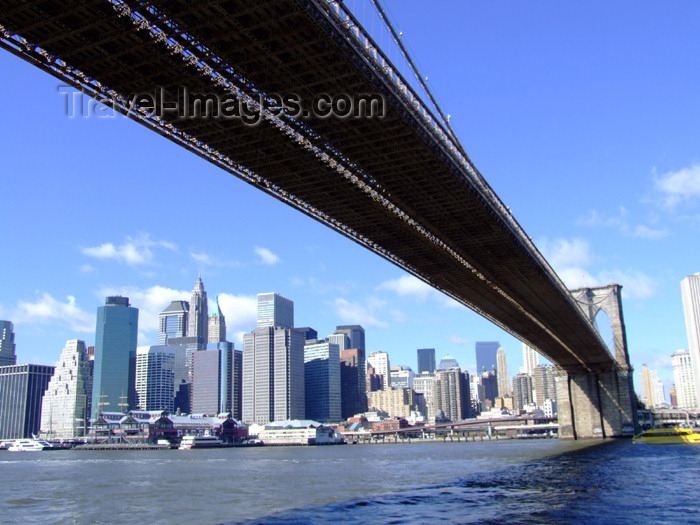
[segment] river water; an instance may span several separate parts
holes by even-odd
[[[25,453],[0,452],[0,523],[251,523],[296,524],[336,522],[359,523],[700,523],[700,447],[689,445],[663,446],[633,445],[630,441],[594,442],[564,442],[556,440],[512,440],[495,442],[386,444],[321,447],[268,447],[178,451],[68,451]]]

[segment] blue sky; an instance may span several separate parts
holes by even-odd
[[[255,327],[255,294],[274,290],[294,300],[297,326],[310,325],[326,336],[339,324],[363,324],[369,350],[389,351],[392,364],[416,367],[416,348],[435,347],[438,359],[451,353],[463,367],[474,368],[474,341],[499,340],[506,349],[511,376],[522,363],[520,342],[477,315],[441,296],[382,259],[128,119],[67,118],[59,81],[6,52],[0,52],[0,167],[2,251],[0,255],[0,318],[14,321],[19,362],[55,363],[66,340],[76,338],[94,344],[95,311],[109,294],[126,294],[141,311],[139,345],[157,342],[156,314],[174,299],[187,299],[200,272],[210,299],[219,292],[231,339],[241,348],[241,334]],[[673,383],[669,354],[687,346],[679,283],[683,277],[700,271],[700,73],[700,34],[697,30],[700,8],[695,2],[536,3],[496,2],[419,2],[392,0],[384,4],[474,163],[569,286],[623,284],[625,318],[632,361],[638,373],[643,362],[657,370],[668,388]],[[360,1],[348,1],[367,26],[380,27]]]

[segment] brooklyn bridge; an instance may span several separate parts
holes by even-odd
[[[635,426],[634,393],[617,286],[604,292],[617,300],[615,347],[612,354],[592,324],[591,310],[597,291],[581,291],[571,294],[469,158],[429,91],[421,97],[343,3],[324,0],[208,0],[200,1],[44,0],[24,2],[0,0],[0,40],[2,47],[265,192],[286,203],[381,256],[488,319],[542,353],[560,368],[557,384],[562,437],[607,437],[620,435],[624,426]],[[363,115],[321,115],[318,109],[342,110],[356,96],[367,97]],[[227,118],[202,115],[208,104],[223,100],[242,102]],[[176,112],[155,108],[162,102],[182,101]],[[183,89],[197,97],[183,97]]]

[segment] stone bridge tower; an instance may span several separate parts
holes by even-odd
[[[618,283],[602,287],[590,288],[581,288],[570,291],[584,315],[593,323],[598,313],[602,310],[607,314],[612,324],[615,364],[614,369],[592,373],[573,374],[562,371],[557,374],[557,402],[560,438],[564,438],[617,437],[638,430],[636,408],[636,397],[633,390],[632,369],[630,363],[621,300],[621,287]]]

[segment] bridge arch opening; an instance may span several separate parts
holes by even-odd
[[[605,310],[601,309],[596,313],[594,320],[594,325],[596,329],[613,356],[615,351],[612,320],[611,319]]]

